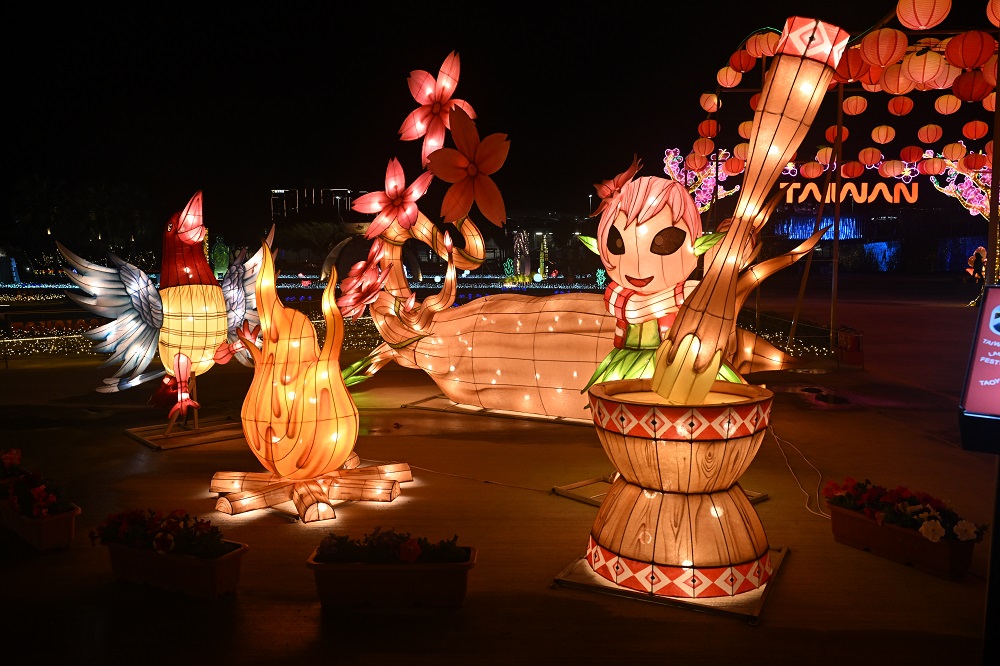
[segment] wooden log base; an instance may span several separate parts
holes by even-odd
[[[412,481],[412,473],[407,463],[390,463],[360,467],[360,459],[353,453],[343,468],[312,479],[288,479],[269,472],[216,472],[210,484],[210,492],[220,493],[215,510],[232,515],[276,506],[291,501],[294,505],[300,519],[305,523],[336,518],[334,505],[346,501],[367,501],[390,502],[400,495],[400,483]]]

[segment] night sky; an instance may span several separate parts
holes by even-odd
[[[661,175],[664,148],[689,149],[705,113],[698,104],[699,94],[716,89],[715,74],[748,33],[763,26],[779,27],[793,14],[826,20],[858,35],[894,9],[896,0],[739,2],[689,3],[654,2],[278,3],[261,6],[238,3],[161,3],[116,9],[78,3],[21,7],[8,22],[5,62],[7,90],[9,178],[39,177],[144,184],[177,211],[197,189],[204,190],[206,223],[230,235],[247,228],[255,237],[268,220],[270,188],[319,187],[382,190],[387,160],[398,156],[410,182],[419,172],[420,141],[400,142],[398,127],[416,105],[405,83],[411,69],[424,69],[435,75],[450,50],[461,55],[461,74],[456,96],[474,105],[480,134],[506,133],[512,144],[507,162],[495,177],[510,211],[542,208],[584,214],[595,183],[623,171],[637,153],[646,165],[639,175]],[[957,0],[948,24],[989,29],[984,0]],[[732,93],[730,104],[748,110],[737,121],[751,118],[746,95]],[[744,80],[759,86],[760,66]],[[447,185],[437,180],[430,188],[440,196]],[[427,216],[439,220],[436,207]]]

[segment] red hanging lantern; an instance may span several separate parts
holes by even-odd
[[[981,70],[987,82],[991,85],[995,87],[997,82],[997,66],[998,58],[995,53],[983,66]]]
[[[807,162],[802,165],[799,170],[802,176],[809,179],[813,179],[819,177],[824,171],[823,165],[814,161]]]
[[[753,69],[756,63],[757,58],[752,55],[745,49],[740,49],[731,55],[729,61],[729,66],[738,72],[744,73]]]
[[[826,140],[831,143],[835,143],[837,135],[837,126],[834,125],[827,128],[825,135]],[[842,143],[847,140],[849,133],[848,129],[842,125],[840,134]]]
[[[705,167],[708,161],[705,156],[692,152],[687,155],[685,159],[685,166],[692,171],[699,171]]]
[[[715,149],[715,144],[711,139],[702,137],[693,142],[693,153],[703,156],[707,156],[713,153]]]
[[[962,70],[948,63],[946,68],[933,80],[934,88],[945,90],[943,89],[950,89],[957,78],[962,72]]]
[[[721,102],[717,95],[710,93],[703,93],[700,97],[700,104],[703,109],[709,113],[717,112],[721,106]]]
[[[949,115],[955,113],[960,107],[962,103],[960,99],[954,95],[950,94],[945,94],[938,97],[934,103],[934,107],[937,112],[943,115]]]
[[[971,140],[977,140],[987,135],[989,131],[989,127],[987,123],[980,120],[973,120],[965,124],[962,129],[963,136]]]
[[[874,128],[871,133],[871,137],[876,143],[883,144],[891,142],[895,136],[895,129],[888,125],[881,125]]]
[[[913,52],[904,56],[901,65],[902,74],[919,85],[931,83],[946,68],[948,64],[944,57],[935,51],[928,50],[924,52]]]
[[[992,139],[986,143],[984,151],[991,165],[993,161],[993,141]]]
[[[738,126],[738,135],[744,139],[749,139],[752,129],[753,121],[743,121]]]
[[[963,70],[969,70],[981,67],[995,53],[997,46],[996,40],[989,33],[979,30],[970,30],[954,36],[949,40],[944,54],[946,59],[953,65]]]
[[[932,144],[936,142],[941,138],[943,131],[939,125],[933,124],[927,124],[918,129],[917,134],[919,140],[925,144]]]
[[[963,158],[967,153],[966,147],[961,143],[956,142],[945,145],[942,149],[941,153],[946,159],[957,162]]]
[[[757,107],[760,99],[760,93],[756,93],[750,97],[749,103],[751,108],[755,113],[757,111]]]
[[[754,57],[759,58],[765,56],[773,56],[776,52],[777,45],[781,37],[777,32],[765,31],[751,36],[747,41],[745,47],[748,53]]]
[[[736,144],[733,149],[733,155],[737,158],[741,160],[746,161],[747,157],[749,153],[749,142],[741,142],[743,143]]]
[[[859,176],[864,172],[865,168],[861,162],[852,160],[844,163],[841,167],[841,175],[845,178],[851,179]]]
[[[913,103],[910,98],[903,96],[895,96],[888,103],[888,109],[891,114],[897,116],[903,116],[908,114],[913,108]]]
[[[838,82],[847,83],[858,81],[862,76],[866,74],[871,67],[869,63],[865,61],[859,48],[852,48],[845,51],[833,75],[833,80]]]
[[[919,162],[923,156],[923,147],[911,145],[903,148],[900,152],[900,157],[904,162],[915,163]]]
[[[713,119],[706,119],[698,124],[697,129],[700,137],[712,138],[718,135],[719,127],[719,123]]]
[[[742,79],[742,73],[727,65],[719,69],[716,76],[717,81],[723,88],[732,88],[738,85]]]
[[[980,101],[993,91],[993,87],[987,81],[981,70],[970,70],[962,73],[956,78],[952,86],[952,93],[961,100],[967,102],[973,102]]]
[[[982,104],[985,110],[991,112],[995,112],[996,108],[995,104],[996,98],[996,91],[990,93],[987,97],[982,100]]]
[[[920,173],[926,175],[939,175],[944,172],[946,165],[943,159],[936,157],[932,157],[923,160],[917,164],[917,168]]]
[[[870,65],[868,69],[856,79],[857,81],[863,85],[874,85],[878,84],[881,78],[884,68],[880,66]]]
[[[897,4],[896,15],[901,24],[912,30],[925,30],[936,26],[946,18],[951,8],[952,0],[900,0]]]
[[[906,77],[902,73],[902,68],[900,64],[891,64],[884,69],[879,82],[883,90],[893,95],[904,95],[908,92],[912,91],[916,85],[914,81]]]
[[[1000,0],[989,0],[986,9],[986,14],[989,21],[996,27],[1000,27]]]
[[[829,165],[832,159],[832,147],[828,146],[824,146],[818,150],[815,159],[816,161],[825,167]]]
[[[867,101],[863,96],[855,95],[844,99],[843,105],[843,112],[850,116],[858,115],[865,111],[867,107]]]
[[[869,84],[867,83],[862,83],[862,87],[865,91],[873,93],[878,93],[884,91],[880,83]]]
[[[902,175],[905,169],[904,163],[900,160],[886,160],[879,166],[878,171],[880,175],[886,178],[894,178]]]
[[[986,168],[989,163],[987,156],[981,153],[969,153],[961,159],[961,165],[964,169],[970,172],[980,171]]]
[[[859,161],[869,167],[873,166],[882,160],[882,153],[877,148],[871,147],[866,147],[859,152]]]
[[[731,157],[725,161],[723,166],[725,173],[729,176],[735,176],[743,172],[745,165],[745,161],[735,157]]]
[[[907,37],[902,31],[892,28],[883,28],[870,32],[861,39],[860,48],[862,58],[870,64],[884,68],[899,61],[904,56],[907,46]]]

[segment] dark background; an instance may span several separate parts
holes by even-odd
[[[382,190],[387,160],[398,156],[410,182],[419,174],[420,141],[399,142],[398,127],[415,105],[405,82],[411,70],[422,69],[435,75],[450,50],[461,55],[461,75],[455,96],[473,105],[480,134],[506,133],[512,144],[507,162],[495,176],[509,210],[545,208],[584,215],[593,184],[623,171],[637,153],[646,165],[639,175],[662,175],[663,150],[674,146],[687,153],[705,113],[698,104],[699,94],[716,89],[715,74],[748,34],[767,25],[779,29],[790,14],[822,19],[859,35],[895,9],[896,0],[775,0],[767,2],[545,3],[274,3],[260,7],[237,3],[157,3],[111,8],[88,4],[37,4],[8,11],[4,56],[9,196],[14,183],[28,178],[127,184],[149,188],[165,219],[199,189],[204,191],[208,227],[253,244],[270,221],[269,189],[312,187]],[[985,16],[986,0],[956,0],[946,25],[992,29]],[[434,220],[445,184],[435,181],[423,210]],[[759,86],[760,66],[743,81]],[[722,128],[735,138],[735,123]],[[739,138],[718,143],[731,147]]]

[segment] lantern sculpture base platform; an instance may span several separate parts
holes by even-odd
[[[552,491],[558,495],[595,506],[600,506],[607,494],[615,477],[616,472],[612,472],[605,476],[588,479],[561,486],[553,486]],[[769,499],[769,495],[763,492],[743,489],[750,503],[754,505]]]
[[[232,515],[267,508],[276,508],[291,501],[301,522],[312,522],[336,518],[334,506],[345,501],[366,501],[391,502],[400,494],[400,483],[413,481],[408,463],[389,463],[362,467],[357,453],[353,453],[342,468],[312,479],[290,479],[267,472],[217,472],[213,477],[209,491],[219,493],[216,510]]]
[[[554,579],[554,583],[559,586],[601,593],[646,602],[747,619],[751,624],[755,623],[762,612],[768,593],[774,584],[780,567],[789,550],[787,546],[769,548],[768,554],[770,561],[771,573],[767,583],[757,589],[734,596],[691,598],[669,597],[622,587],[606,579],[595,572],[584,556],[573,561]]]
[[[169,433],[164,425],[158,425],[126,429],[127,434],[150,448],[164,450],[203,444],[238,440],[246,443],[241,422],[228,416],[203,418],[192,427],[183,422],[174,424]]]
[[[513,411],[491,409],[473,405],[461,404],[453,402],[441,393],[409,403],[401,404],[401,408],[408,408],[451,413],[508,418],[537,421],[549,423],[562,423],[579,426],[594,427],[591,420]]]

